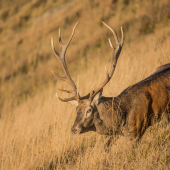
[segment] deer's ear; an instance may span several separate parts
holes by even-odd
[[[78,106],[78,101],[77,100],[74,100],[67,102],[71,104],[71,105]]]
[[[101,97],[103,91],[103,87],[93,98],[93,99],[92,103],[96,105],[100,104],[99,103],[99,101]]]

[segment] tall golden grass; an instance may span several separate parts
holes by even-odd
[[[15,15],[10,12],[14,9],[8,5],[5,0],[0,12],[2,15],[6,9],[10,11],[6,19],[1,20],[0,22],[3,29],[0,34],[1,70],[1,90],[0,88],[1,100],[0,137],[0,169],[4,170],[15,169],[112,169],[170,169],[170,127],[165,119],[158,123],[148,129],[138,144],[132,144],[122,137],[113,145],[109,154],[105,153],[103,147],[107,137],[91,132],[84,134],[75,136],[71,135],[70,130],[76,116],[75,108],[65,103],[59,102],[55,96],[56,89],[61,87],[70,88],[64,83],[56,80],[50,72],[53,69],[60,74],[61,67],[57,61],[53,58],[50,46],[50,37],[53,36],[56,49],[60,50],[57,39],[59,25],[61,28],[61,32],[64,42],[66,42],[71,32],[74,23],[78,20],[79,24],[72,42],[68,50],[67,59],[68,67],[73,78],[77,85],[80,94],[85,94],[99,84],[105,77],[105,66],[109,67],[109,63],[111,56],[111,52],[107,38],[113,38],[109,31],[100,24],[102,19],[119,32],[120,25],[123,25],[125,34],[125,43],[112,79],[104,89],[103,96],[115,96],[129,86],[145,78],[155,71],[158,66],[169,62],[170,51],[169,47],[170,41],[170,32],[168,12],[159,12],[164,9],[165,5],[169,5],[167,0],[153,3],[152,1],[132,2],[123,0],[117,1],[81,1],[71,1],[67,3],[64,1],[51,1],[40,3],[40,1],[33,0],[20,6],[20,10]],[[19,26],[13,25],[16,20],[20,21],[25,12],[31,17]],[[48,13],[50,8],[54,8],[55,13]],[[65,94],[59,93],[62,97]],[[157,8],[157,14],[154,13]]]

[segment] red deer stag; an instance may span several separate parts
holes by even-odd
[[[72,34],[67,44],[63,44],[61,38],[59,29],[59,41],[62,47],[62,51],[61,54],[57,53],[54,48],[53,43],[53,39],[51,39],[52,49],[55,55],[60,61],[62,65],[65,74],[64,78],[59,76],[53,72],[54,75],[58,78],[65,81],[71,85],[73,89],[71,91],[58,89],[61,91],[73,94],[75,96],[68,98],[63,99],[56,95],[60,101],[64,102],[71,102],[71,104],[76,105],[77,116],[75,120],[74,124],[71,130],[72,134],[79,134],[84,133],[90,131],[95,131],[102,135],[107,135],[111,136],[105,145],[105,151],[108,151],[114,136],[120,134],[125,136],[129,138],[130,140],[135,139],[139,139],[143,134],[148,126],[149,126],[154,122],[153,120],[160,118],[168,107],[169,106],[170,92],[170,64],[167,64],[160,67],[152,75],[145,79],[129,87],[116,97],[106,97],[102,96],[102,92],[104,87],[110,80],[115,70],[116,64],[122,48],[124,39],[122,27],[121,30],[122,37],[120,42],[119,42],[115,31],[109,26],[103,22],[103,23],[113,34],[115,40],[116,48],[114,48],[109,38],[109,42],[112,50],[113,50],[112,55],[111,67],[109,71],[105,70],[107,75],[105,80],[100,85],[85,96],[81,97],[78,92],[75,84],[71,78],[65,62],[65,56],[67,48],[71,41],[77,24],[74,26]]]

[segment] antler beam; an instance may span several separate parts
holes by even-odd
[[[60,32],[60,28],[59,31],[59,43],[61,44],[62,50],[61,54],[57,53],[54,47],[53,42],[53,38],[51,38],[51,43],[52,49],[56,57],[57,58],[58,58],[61,63],[62,67],[64,71],[65,75],[64,77],[59,76],[55,73],[52,71],[53,74],[58,78],[62,80],[67,82],[68,83],[72,86],[73,90],[69,91],[70,90],[63,90],[59,89],[60,91],[64,91],[65,92],[74,94],[74,96],[70,98],[62,99],[56,94],[59,99],[64,102],[69,102],[67,101],[75,100],[79,99],[79,94],[77,90],[77,88],[75,84],[71,78],[71,77],[67,68],[67,66],[65,60],[65,56],[67,49],[67,48],[69,45],[71,41],[75,31],[76,25],[77,27],[78,22],[77,22],[74,27],[71,35],[67,43],[65,44],[62,42]]]
[[[106,71],[106,78],[103,83],[101,83],[98,87],[93,90],[87,95],[83,97],[80,98],[83,99],[87,98],[92,99],[95,95],[96,94],[101,90],[102,90],[105,85],[109,82],[112,77],[115,70],[118,58],[120,54],[121,50],[123,46],[124,38],[122,26],[121,29],[122,37],[120,42],[119,44],[118,38],[116,32],[112,29],[114,28],[112,28],[102,21],[102,22],[113,34],[115,40],[116,48],[114,48],[109,38],[109,43],[111,47],[112,51],[113,55],[112,53],[112,57],[111,66],[109,71],[109,73],[105,67]]]

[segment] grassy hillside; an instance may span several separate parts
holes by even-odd
[[[57,71],[61,71],[58,63],[54,58],[51,50],[50,41],[51,36],[54,37],[56,49],[59,51],[60,47],[58,43],[58,29],[61,28],[64,42],[66,42],[71,32],[73,26],[78,20],[79,22],[73,41],[68,50],[67,55],[67,61],[70,67],[71,72],[82,71],[91,65],[90,59],[92,55],[98,59],[104,58],[107,54],[109,52],[107,40],[108,36],[111,36],[107,29],[103,28],[102,20],[111,25],[117,31],[123,26],[126,38],[125,47],[129,45],[132,42],[138,41],[148,34],[154,34],[155,30],[169,26],[170,14],[169,10],[170,6],[169,1],[153,1],[134,1],[122,0],[118,1],[114,0],[107,0],[106,2],[94,1],[67,1],[61,0],[57,1],[53,0],[45,1],[47,0],[17,1],[5,1],[1,1],[0,17],[0,57],[1,55],[0,66],[1,70],[0,79],[1,88],[0,92],[1,96],[1,109],[6,102],[6,100],[15,106],[30,96],[56,82],[52,74],[50,73],[51,69],[55,69]],[[80,68],[74,68],[78,64]],[[15,98],[15,102],[13,99],[10,98]]]
[[[89,133],[77,136],[72,136],[70,130],[72,126],[76,115],[74,107],[60,102],[55,98],[55,94],[57,87],[61,87],[70,88],[65,83],[57,80],[51,73],[51,69],[62,76],[62,69],[59,63],[53,56],[50,43],[50,38],[53,37],[55,47],[57,51],[61,50],[58,40],[58,29],[61,28],[61,33],[64,43],[68,40],[74,25],[77,21],[79,22],[71,44],[68,49],[66,58],[68,67],[71,75],[76,83],[81,95],[85,94],[98,85],[105,77],[105,66],[109,67],[111,52],[108,40],[108,36],[113,42],[113,35],[102,25],[101,21],[105,22],[115,29],[120,37],[120,27],[123,26],[125,37],[125,43],[113,78],[105,88],[103,94],[107,96],[116,96],[124,89],[148,76],[155,71],[157,67],[170,61],[170,5],[169,0],[156,1],[146,0],[141,1],[119,0],[108,0],[104,1],[94,0],[85,0],[81,1],[75,0],[70,1],[60,0],[34,0],[26,1],[2,0],[0,3],[0,68],[1,72],[0,77],[0,112],[1,116],[0,123],[0,169],[157,169],[168,169],[170,165],[170,139],[169,135],[170,129],[169,124],[164,120],[149,129],[139,144],[131,144],[121,137],[112,148],[112,152],[109,154],[104,153],[103,145],[107,138],[94,133]],[[61,96],[65,95],[60,93]]]

